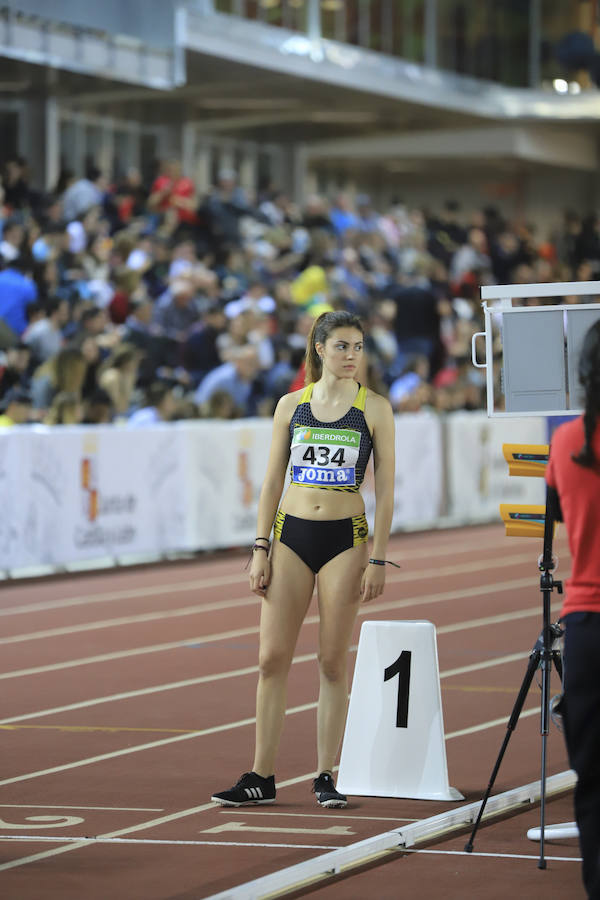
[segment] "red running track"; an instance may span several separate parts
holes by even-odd
[[[290,678],[287,718],[277,774],[278,796],[276,805],[238,810],[217,808],[208,799],[213,791],[228,786],[251,765],[259,604],[246,585],[245,556],[233,553],[176,563],[2,584],[0,595],[2,777],[0,781],[0,893],[4,900],[122,900],[200,899],[415,820],[425,819],[456,805],[426,801],[359,797],[341,811],[319,809],[310,790],[315,762],[316,612],[313,606],[302,629]],[[505,537],[500,525],[394,536],[389,555],[403,566],[389,574],[384,599],[361,609],[355,638],[364,619],[427,619],[436,625],[450,782],[471,802],[482,798],[542,620],[536,542]],[[539,823],[539,812],[529,804],[523,812],[481,827],[472,855],[463,854],[464,834],[446,838],[416,852],[390,854],[385,863],[304,889],[324,898],[385,898],[398,896],[504,898],[509,890],[520,900],[537,897],[583,899],[578,848],[573,839],[546,845],[548,869],[537,869],[538,846],[525,838],[527,829]],[[539,689],[534,683],[500,769],[494,794],[540,779]],[[568,769],[562,737],[553,725],[548,741],[548,775]],[[569,793],[548,802],[547,822],[573,819]],[[563,579],[568,573],[568,556],[563,535],[557,542]],[[554,674],[552,692],[560,690]]]

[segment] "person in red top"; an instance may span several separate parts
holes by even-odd
[[[556,491],[567,531],[572,560],[572,574],[566,583],[567,591],[560,618],[565,627],[563,703],[565,734],[570,764],[579,777],[575,791],[575,811],[583,860],[583,880],[590,900],[600,900],[600,320],[588,330],[583,343],[579,366],[579,377],[585,393],[585,410],[582,416],[559,427],[553,436],[546,476],[548,487]]]
[[[177,159],[166,161],[161,174],[154,181],[148,201],[149,209],[163,213],[173,208],[177,213],[180,223],[194,225],[198,221],[196,212],[197,206],[196,189],[193,181],[182,174],[181,165]]]

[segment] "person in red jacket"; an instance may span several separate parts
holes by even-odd
[[[149,208],[158,212],[163,213],[170,209],[175,210],[180,223],[190,225],[196,224],[198,220],[196,213],[197,203],[195,184],[191,179],[183,175],[180,162],[176,158],[166,162],[161,173],[153,183],[148,201]]]
[[[566,526],[572,559],[572,573],[566,584],[566,594],[560,618],[565,625],[563,708],[565,735],[570,763],[578,777],[575,793],[575,811],[583,860],[583,879],[590,900],[600,900],[600,319],[588,331],[583,342],[579,366],[579,377],[585,393],[584,415],[559,427],[553,436],[546,476],[547,485],[557,492],[563,519]]]

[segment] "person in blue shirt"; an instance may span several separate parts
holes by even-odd
[[[242,416],[248,416],[256,414],[255,401],[253,393],[254,383],[259,371],[259,360],[257,351],[252,345],[232,348],[228,351],[229,360],[211,371],[205,376],[195,393],[195,402],[200,406],[206,405],[214,393],[218,391],[224,391],[230,395]]]
[[[20,337],[27,327],[28,323],[26,312],[27,305],[36,301],[38,296],[37,288],[29,273],[29,268],[25,261],[19,257],[11,262],[9,266],[0,272],[0,320],[14,332],[16,336]]]

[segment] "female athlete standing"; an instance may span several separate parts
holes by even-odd
[[[312,788],[320,805],[343,808],[348,800],[335,789],[332,772],[343,733],[347,706],[347,654],[359,605],[381,595],[385,580],[385,555],[393,511],[394,467],[394,420],[388,400],[358,384],[355,378],[363,353],[363,330],[359,318],[343,310],[322,314],[313,325],[306,347],[306,388],[281,397],[275,412],[270,456],[258,506],[257,535],[252,550],[250,585],[253,592],[263,597],[260,627],[259,674],[256,713],[256,743],[253,770],[243,775],[233,788],[213,795],[213,801],[230,806],[273,802],[276,793],[274,767],[285,714],[287,678],[300,628],[309,607],[318,574],[320,688],[317,717],[317,773]],[[374,454],[376,506],[372,559],[367,552],[368,530],[360,488],[372,449]],[[291,481],[278,509],[289,461]],[[274,535],[272,547],[269,538],[272,527]]]

